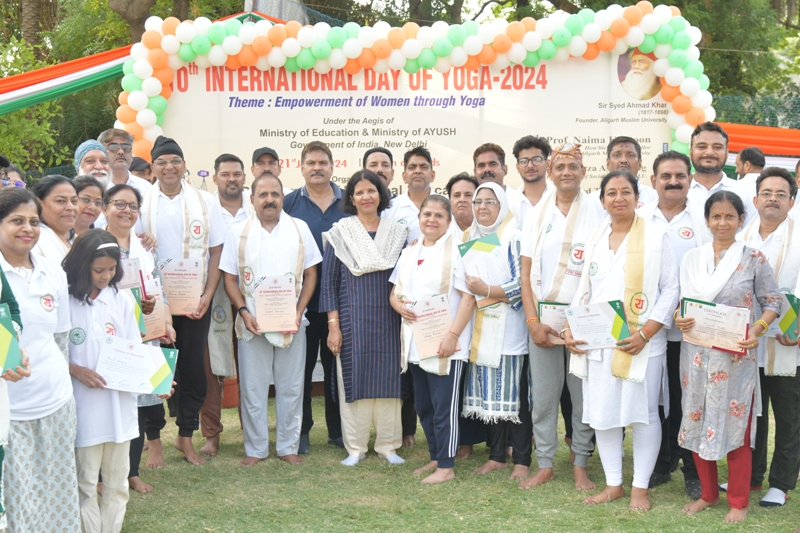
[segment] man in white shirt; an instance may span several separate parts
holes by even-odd
[[[650,187],[638,176],[642,169],[641,146],[637,140],[626,136],[618,136],[610,141],[607,147],[607,156],[606,167],[609,172],[620,170],[626,170],[636,177],[639,183],[639,200],[637,208],[657,199],[657,193]],[[599,203],[601,202],[599,196],[600,192],[599,188],[589,195]]]
[[[254,151],[252,158],[251,175],[256,179],[264,173],[266,173],[275,177],[280,177],[281,171],[281,167],[280,160],[277,153],[274,149],[267,147],[262,147]],[[283,186],[284,195],[289,194],[293,189]]]
[[[98,140],[90,139],[80,144],[74,153],[74,165],[78,176],[89,176],[95,178],[103,184],[107,184],[110,173],[109,156],[105,147]]]
[[[710,241],[710,234],[705,222],[702,205],[688,201],[687,197],[692,179],[690,161],[687,155],[674,151],[668,151],[657,156],[654,161],[651,181],[658,196],[657,200],[647,204],[638,210],[638,214],[663,229],[669,238],[678,269],[685,253],[694,248]],[[662,420],[662,442],[655,468],[650,480],[650,488],[670,481],[671,475],[682,458],[685,487],[690,497],[697,499],[701,494],[700,482],[691,452],[678,446],[677,438],[682,418],[681,402],[680,355],[682,335],[678,328],[667,329],[667,371],[669,390],[669,417]]]
[[[138,190],[142,197],[149,191],[152,185],[146,180],[134,175],[130,171],[130,166],[133,158],[132,151],[133,136],[123,130],[111,128],[104,131],[98,136],[98,141],[103,144],[107,151],[110,159],[110,165],[111,175],[106,184],[106,190],[118,184],[127,184]]]
[[[735,166],[737,177],[737,186],[740,188],[742,199],[755,198],[756,194],[756,179],[758,178],[766,163],[765,157],[762,151],[758,148],[754,146],[743,149],[736,157]]]
[[[407,188],[407,192],[395,198],[389,208],[380,215],[408,225],[410,231],[408,238],[409,242],[416,240],[421,236],[418,219],[421,202],[431,194],[431,185],[435,178],[435,173],[430,152],[422,146],[417,146],[404,154],[404,168],[402,177]]]
[[[547,179],[547,161],[552,151],[548,141],[541,137],[528,135],[516,141],[512,151],[517,162],[516,167],[523,183],[516,191],[522,193],[522,198],[519,198],[519,208],[520,228],[529,209],[537,205],[542,198],[554,188],[551,181]]]

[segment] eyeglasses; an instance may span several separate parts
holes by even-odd
[[[153,164],[155,166],[159,168],[164,168],[169,164],[175,167],[179,166],[183,163],[183,159],[177,157],[172,159],[168,160],[157,159]]]
[[[84,205],[89,205],[93,203],[95,207],[99,208],[103,208],[102,207],[103,204],[101,200],[92,200],[91,198],[87,197],[78,197],[81,203],[86,204]]]
[[[536,166],[540,165],[546,160],[540,156],[536,156],[532,158],[521,158],[517,161],[520,166],[526,167],[529,163],[533,163]]]
[[[494,206],[500,204],[500,202],[496,200],[474,200],[473,199],[472,204],[477,207],[480,207],[484,205],[488,207]]]
[[[132,145],[127,143],[122,144],[116,143],[105,144],[107,150],[110,152],[116,152],[121,150],[125,153],[130,153],[132,149]]]
[[[116,209],[120,211],[124,211],[127,206],[133,214],[139,211],[139,205],[135,203],[127,203],[121,200],[116,200],[118,201],[113,201],[108,203],[107,205],[113,205]]]
[[[781,201],[789,200],[791,194],[781,191],[776,192],[768,191],[762,191],[758,193],[758,197],[765,200],[768,200],[774,197]]]

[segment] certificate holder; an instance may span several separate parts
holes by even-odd
[[[442,340],[449,334],[453,321],[448,297],[444,295],[438,295],[414,302],[412,309],[417,317],[414,323],[409,324],[413,333],[414,341],[418,351],[420,360],[430,359],[438,357],[438,351]],[[461,349],[457,342],[457,351]]]
[[[773,337],[776,335],[787,335],[791,341],[797,342],[798,338],[796,332],[798,328],[798,315],[800,315],[800,299],[791,294],[783,294],[783,299],[780,316],[771,323],[767,333],[768,336]]]
[[[161,264],[161,269],[165,292],[170,305],[172,315],[189,315],[195,312],[199,304],[203,289],[203,260],[197,259],[168,259]]]
[[[163,298],[160,281],[157,279],[144,280],[144,282],[148,294],[155,298],[155,305],[153,311],[148,315],[143,315],[143,319],[146,331],[142,341],[148,341],[160,338],[166,335],[166,305]]]
[[[566,311],[569,307],[569,304],[542,301],[538,303],[538,316],[541,324],[548,326],[558,333],[562,331],[566,326],[567,318]],[[548,333],[548,339],[554,344],[565,344],[564,340],[559,337]]]
[[[7,304],[0,304],[0,359],[2,363],[2,374],[9,370],[16,371],[16,368],[22,366],[22,356],[17,337],[16,331],[12,322],[10,310]]]
[[[583,305],[571,306],[565,311],[574,340],[586,341],[587,345],[581,345],[580,348],[585,350],[598,349],[610,349],[617,348],[617,342],[630,336],[630,333],[622,302],[618,300]]]
[[[681,302],[681,316],[685,318],[695,318],[695,325],[692,329],[683,332],[683,340],[702,346],[744,356],[748,351],[740,348],[737,343],[749,337],[749,329],[750,310],[742,307],[733,307],[684,297]]]
[[[150,383],[154,387],[152,394],[162,395],[163,394],[169,394],[171,390],[178,356],[178,350],[174,348],[166,348],[147,346],[153,359],[156,369],[150,379]]]
[[[497,233],[494,233],[457,245],[466,271],[470,275],[479,277],[490,286],[499,285],[508,282],[511,277],[510,270],[507,264],[503,262],[504,268],[497,268],[490,256],[501,244]],[[484,309],[497,304],[499,300],[476,295],[476,302],[478,309]]]
[[[297,313],[296,309],[297,299],[295,288],[295,279],[293,275],[275,276],[261,278],[255,289],[254,296],[256,307],[256,318],[260,333],[296,333],[298,329],[296,322]]]
[[[131,258],[133,259],[121,260],[121,264],[123,272],[123,276],[117,286],[121,289],[137,288],[141,291],[143,290],[140,263],[138,258]]]
[[[144,316],[141,303],[142,299],[141,288],[137,287],[132,287],[129,289],[133,295],[135,302],[134,315],[138,325],[140,333],[145,334],[147,333],[146,326],[144,320]]]

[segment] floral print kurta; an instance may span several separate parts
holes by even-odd
[[[696,345],[683,340],[681,349],[680,372],[681,377],[683,418],[678,438],[679,445],[697,453],[703,459],[713,461],[725,458],[727,453],[744,445],[744,436],[754,401],[758,401],[759,395],[754,395],[758,378],[757,350],[753,349],[743,356]],[[724,305],[751,308],[751,325],[765,309],[780,313],[781,296],[773,271],[764,255],[757,250],[745,246],[741,260],[736,270],[713,302]],[[757,408],[751,421],[751,437],[755,437],[756,415],[760,415],[760,404]]]

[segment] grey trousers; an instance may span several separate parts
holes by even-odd
[[[572,438],[572,451],[576,454],[575,466],[587,467],[588,459],[594,449],[592,438],[595,431],[582,421],[583,416],[583,392],[581,379],[568,373],[569,363],[569,353],[563,345],[557,345],[551,348],[539,348],[529,338],[530,376],[530,385],[532,390],[533,402],[531,413],[535,440],[535,451],[539,468],[553,468],[553,462],[558,446],[558,423],[559,403],[566,375],[566,382],[571,396],[573,433]]]
[[[305,326],[301,326],[289,348],[276,348],[262,336],[255,336],[249,341],[239,340],[239,374],[241,410],[245,452],[248,457],[265,458],[269,455],[269,424],[267,407],[270,383],[274,381],[276,408],[276,450],[278,457],[298,454],[302,415],[303,385],[306,345]]]

